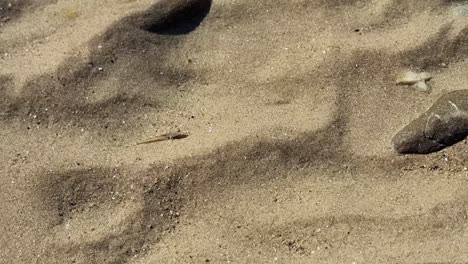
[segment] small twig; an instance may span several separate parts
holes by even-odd
[[[136,145],[146,144],[164,141],[170,140],[174,140],[181,139],[188,137],[188,134],[186,134],[178,132],[171,132],[173,133],[168,133],[160,135],[150,139],[142,141],[136,143]]]

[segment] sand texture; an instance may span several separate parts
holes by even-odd
[[[468,89],[468,1],[457,0],[45,0],[0,0],[0,263],[66,264],[241,263],[409,263],[468,263],[468,159],[466,139],[428,155],[400,155],[395,150],[392,140],[399,131],[425,113],[438,99],[454,91]],[[396,82],[406,72],[431,74],[426,91]]]

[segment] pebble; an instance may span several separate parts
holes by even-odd
[[[432,79],[432,75],[430,73],[424,72],[417,73],[415,72],[409,71],[402,74],[397,78],[397,82],[395,82],[399,85],[407,85],[412,88],[419,91],[426,92],[430,92],[430,88],[427,84],[426,82],[430,81]]]
[[[428,110],[397,133],[392,140],[395,150],[401,154],[427,154],[438,151],[455,144],[465,139],[468,135],[468,90],[458,90],[447,93],[437,100]]]

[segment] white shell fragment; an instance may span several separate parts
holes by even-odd
[[[425,83],[428,81],[432,79],[432,75],[429,73],[425,72],[417,73],[409,71],[404,73],[397,79],[397,84],[400,85],[407,85],[419,91],[426,92],[430,92],[430,87]]]
[[[424,92],[430,92],[431,89],[430,88],[426,83],[425,81],[420,81],[416,83],[410,86],[410,87],[415,89],[416,90]]]
[[[409,71],[401,75],[401,77],[397,79],[397,84],[404,85],[413,85],[421,81],[428,81],[432,79],[432,75],[429,73],[425,72],[417,73]]]

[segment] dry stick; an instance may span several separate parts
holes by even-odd
[[[171,132],[173,133],[168,133],[160,135],[150,139],[143,141],[137,142],[136,145],[146,144],[164,141],[171,140],[182,139],[188,137],[188,135],[183,133],[175,132]]]

